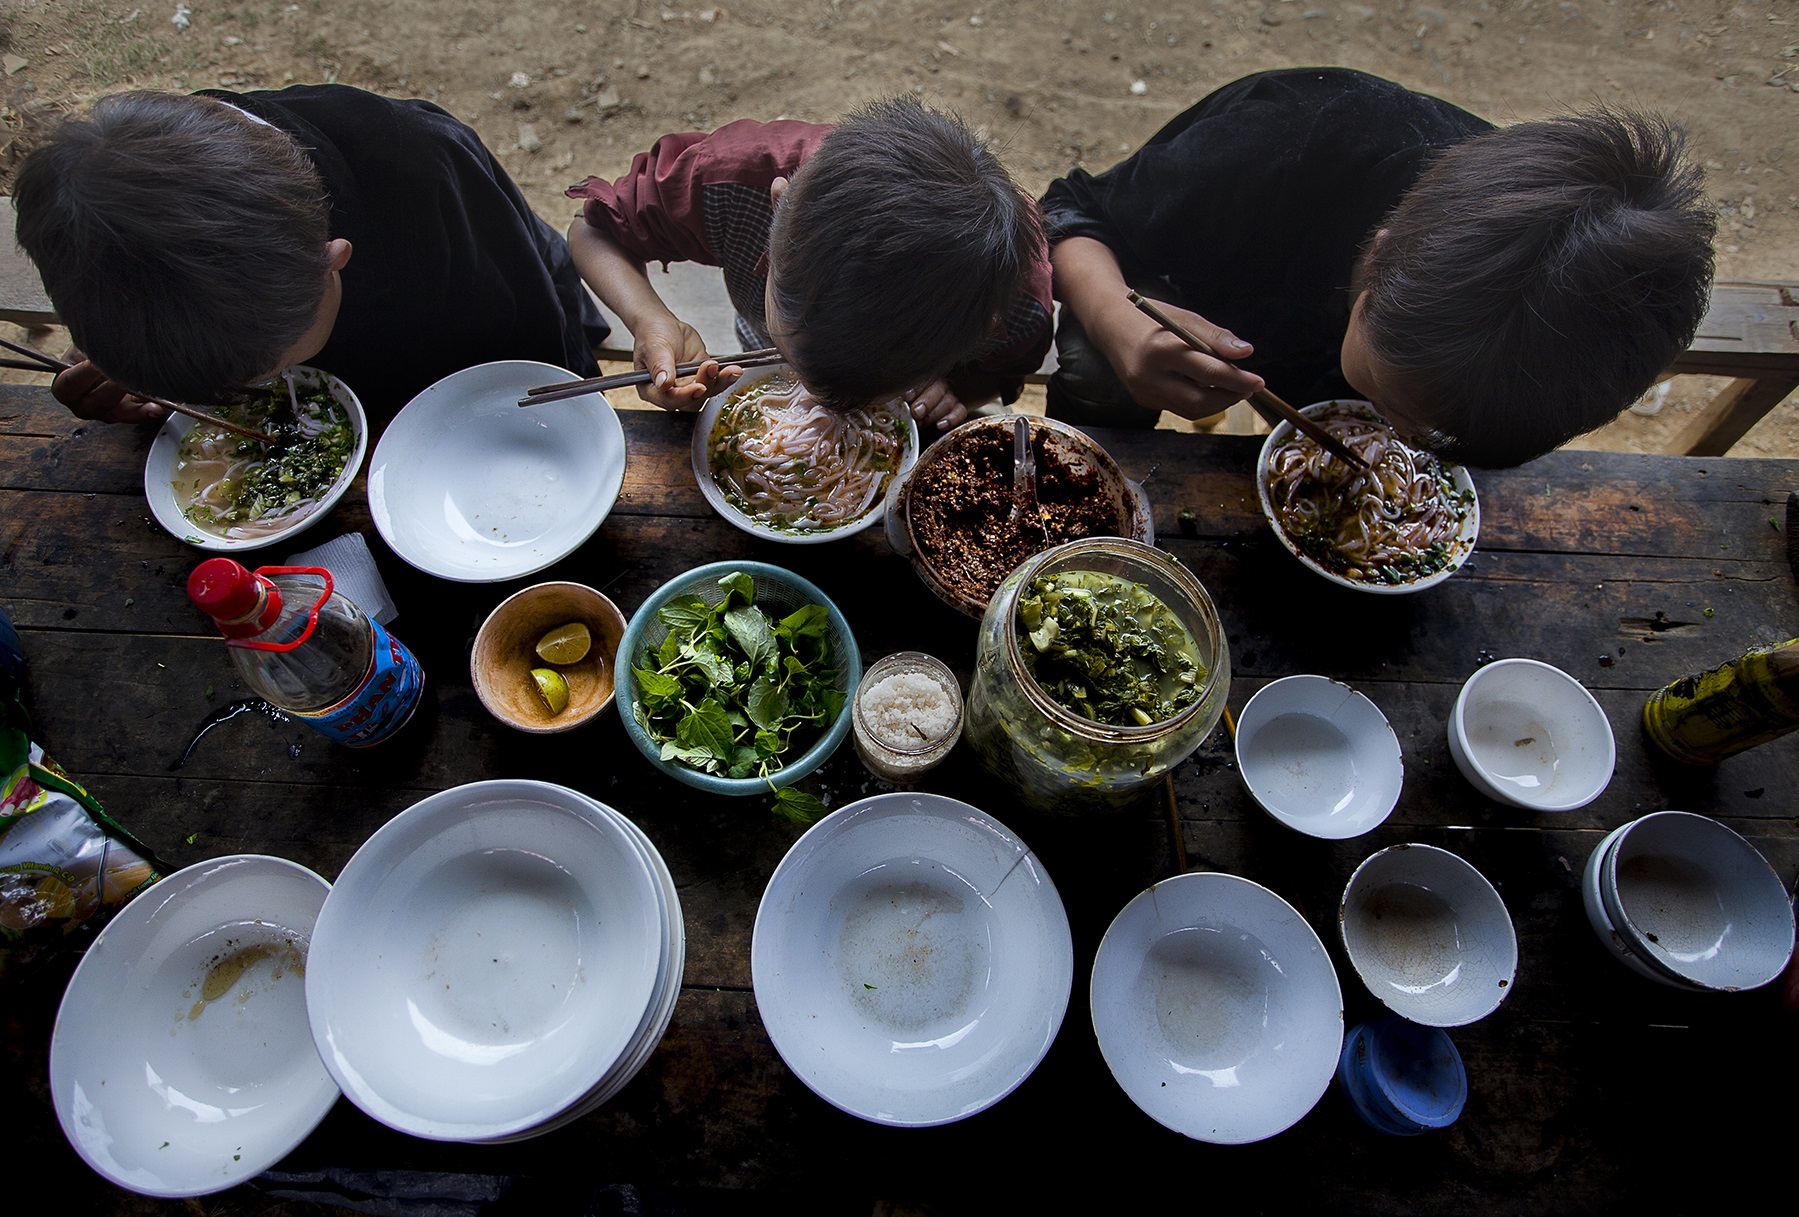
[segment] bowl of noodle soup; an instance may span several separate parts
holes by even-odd
[[[1256,483],[1262,510],[1284,547],[1306,566],[1333,583],[1359,591],[1390,595],[1416,592],[1447,580],[1473,552],[1479,525],[1479,507],[1474,485],[1466,469],[1404,444],[1387,421],[1366,401],[1338,400],[1308,405],[1301,410],[1351,447],[1373,467],[1369,473],[1357,472],[1285,421],[1272,430],[1260,451]]]
[[[289,539],[326,516],[349,488],[360,468],[367,445],[367,417],[356,395],[340,380],[319,369],[296,365],[266,385],[251,387],[238,399],[212,411],[225,419],[267,432],[279,441],[273,448],[182,415],[171,414],[158,433],[145,462],[145,488],[148,505],[159,524],[178,539],[212,553],[252,550]]]
[[[883,518],[889,485],[914,464],[920,446],[916,423],[902,400],[846,411],[831,410],[815,401],[784,364],[753,371],[731,387],[709,399],[696,418],[692,443],[692,465],[702,494],[721,517],[753,536],[790,545],[836,541],[865,529]]]

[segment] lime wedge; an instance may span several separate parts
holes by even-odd
[[[542,668],[533,668],[531,674],[538,696],[551,715],[558,715],[566,709],[569,698],[569,689],[566,681],[562,674],[552,669]]]
[[[554,628],[545,633],[537,642],[534,649],[537,656],[549,664],[563,665],[577,663],[587,655],[591,647],[591,635],[588,626],[580,622],[572,622]]]

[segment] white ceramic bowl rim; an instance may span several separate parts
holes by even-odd
[[[468,367],[436,382],[415,396],[386,427],[369,462],[368,491],[371,516],[382,537],[403,560],[428,574],[459,582],[493,582],[536,573],[575,551],[602,525],[622,488],[627,453],[619,419],[601,392],[524,408],[516,404],[529,388],[576,378],[555,365],[525,361],[501,361]]]
[[[1518,960],[1516,934],[1510,915],[1496,889],[1472,864],[1446,849],[1406,842],[1376,852],[1356,867],[1339,904],[1339,929],[1347,956],[1370,992],[1396,1014],[1427,1027],[1463,1026],[1489,1015],[1511,993]]]
[[[565,788],[527,780],[494,780],[451,788],[415,803],[378,830],[347,862],[319,918],[305,987],[314,1041],[345,1095],[371,1116],[395,1129],[434,1140],[477,1140],[508,1136],[543,1124],[589,1094],[632,1048],[665,968],[668,929],[661,889],[644,851],[620,825]]]
[[[1166,879],[1134,897],[1111,923],[1100,945],[1093,968],[1090,999],[1095,1030],[1103,1056],[1118,1083],[1143,1111],[1168,1128],[1198,1140],[1229,1145],[1260,1140],[1287,1129],[1313,1108],[1335,1075],[1344,1034],[1342,996],[1336,972],[1320,939],[1296,909],[1270,890],[1242,877],[1216,872],[1192,872]]]
[[[758,909],[752,943],[752,975],[759,1013],[781,1058],[816,1094],[845,1112],[882,1124],[917,1127],[960,1120],[997,1102],[1024,1081],[1049,1049],[1065,1013],[1073,978],[1072,936],[1059,894],[1035,857],[1011,831],[978,808],[936,794],[892,791],[845,805],[808,829],[776,867]]]
[[[1760,988],[1780,976],[1792,956],[1795,939],[1793,906],[1784,884],[1755,846],[1728,826],[1701,814],[1671,810],[1651,813],[1622,826],[1601,865],[1601,890],[1609,916],[1627,944],[1653,966],[1693,985],[1716,992]]]
[[[1601,888],[1601,870],[1605,860],[1625,826],[1620,826],[1606,835],[1590,854],[1582,872],[1582,903],[1590,926],[1608,952],[1635,973],[1664,985],[1690,991],[1698,991],[1700,987],[1674,975],[1653,964],[1634,949],[1630,941],[1618,927],[1607,908]]]
[[[283,528],[263,536],[241,539],[224,538],[203,530],[186,517],[176,499],[171,481],[181,442],[198,423],[185,415],[171,413],[157,433],[146,459],[144,475],[146,500],[156,521],[174,537],[205,552],[244,552],[286,543],[328,515],[349,489],[361,468],[367,447],[368,431],[366,412],[353,391],[339,379],[313,367],[294,366],[296,385],[311,387],[324,383],[349,415],[354,439],[353,446],[337,479],[312,509]]]
[[[1261,510],[1270,527],[1284,548],[1310,570],[1332,583],[1352,590],[1380,595],[1410,594],[1444,582],[1463,566],[1472,553],[1478,538],[1480,509],[1477,496],[1470,503],[1470,511],[1453,543],[1455,551],[1449,564],[1443,569],[1417,581],[1394,585],[1358,582],[1329,571],[1298,548],[1278,522],[1269,490],[1268,472],[1274,451],[1296,433],[1291,422],[1283,421],[1273,428],[1259,451],[1256,468],[1256,482]],[[1314,419],[1329,417],[1339,413],[1375,413],[1373,405],[1364,400],[1343,398],[1314,403],[1300,408],[1301,414]],[[1448,465],[1448,470],[1458,489],[1475,492],[1474,481],[1464,466]]]
[[[695,419],[690,448],[694,478],[704,498],[720,517],[752,536],[784,544],[817,544],[843,539],[866,529],[885,518],[890,491],[915,464],[921,444],[917,423],[908,410],[904,412],[907,429],[907,443],[898,469],[864,512],[854,520],[834,528],[802,532],[776,529],[755,520],[729,501],[711,474],[709,438],[724,405],[734,396],[775,375],[790,374],[791,368],[784,363],[747,371],[740,380],[727,389],[708,398]]]
[[[1403,757],[1397,737],[1388,720],[1371,699],[1344,683],[1316,675],[1295,675],[1272,681],[1256,692],[1238,715],[1234,746],[1239,773],[1247,790],[1272,817],[1295,830],[1319,838],[1344,839],[1364,834],[1385,821],[1395,805],[1403,785]]]
[[[1500,802],[1531,810],[1560,812],[1578,809],[1597,799],[1609,783],[1616,764],[1616,745],[1609,719],[1593,694],[1570,673],[1535,658],[1514,657],[1495,660],[1480,667],[1462,685],[1448,722],[1448,743],[1457,766],[1475,787]],[[1487,714],[1477,719],[1476,699],[1480,699]]]
[[[107,1180],[143,1195],[172,1198],[205,1195],[242,1183],[281,1160],[318,1126],[338,1097],[338,1088],[313,1049],[304,1000],[303,959],[330,884],[298,863],[262,855],[231,855],[186,867],[144,890],[117,913],[85,953],[65,990],[51,1043],[49,1083],[63,1132],[86,1163]]]

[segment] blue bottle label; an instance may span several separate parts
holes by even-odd
[[[423,690],[424,676],[420,664],[408,649],[371,618],[374,660],[366,678],[354,693],[329,709],[315,713],[286,712],[328,738],[350,747],[365,747],[381,742],[402,728],[414,713]]]

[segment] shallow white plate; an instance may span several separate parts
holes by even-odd
[[[1269,434],[1257,457],[1256,480],[1261,510],[1281,544],[1305,566],[1328,581],[1357,591],[1383,595],[1410,594],[1443,582],[1459,570],[1474,550],[1479,531],[1479,504],[1477,498],[1471,500],[1469,512],[1450,545],[1451,559],[1444,569],[1407,583],[1391,584],[1360,582],[1330,571],[1300,549],[1289,536],[1279,521],[1271,495],[1269,471],[1272,454],[1296,433],[1291,422],[1282,421]],[[1300,409],[1305,416],[1318,420],[1349,414],[1379,418],[1370,403],[1350,398],[1311,404]],[[1473,480],[1464,466],[1448,464],[1447,469],[1457,489],[1474,494]]]
[[[367,445],[367,418],[359,399],[343,382],[314,367],[296,366],[293,371],[296,387],[327,384],[334,398],[347,409],[354,437],[353,447],[338,478],[314,507],[275,532],[254,538],[232,539],[214,535],[187,518],[176,498],[172,480],[178,462],[180,443],[198,423],[185,415],[171,414],[160,429],[145,461],[145,490],[147,502],[158,523],[172,535],[197,548],[211,552],[237,552],[253,550],[289,541],[326,516],[349,488],[361,468]]]
[[[621,490],[627,453],[619,420],[601,392],[524,408],[516,403],[532,387],[575,379],[569,371],[542,363],[507,360],[460,370],[425,389],[405,406],[381,435],[371,459],[368,486],[371,515],[382,537],[406,562],[431,575],[462,582],[496,582],[542,570],[583,544],[605,519]]]
[[[1254,694],[1238,717],[1234,744],[1240,777],[1249,792],[1274,819],[1309,836],[1343,840],[1366,833],[1384,821],[1394,808],[1403,783],[1403,761],[1397,737],[1387,719],[1369,698],[1342,683],[1317,675],[1297,675],[1273,681]]]
[[[1070,928],[1058,892],[1034,855],[1005,827],[973,806],[933,794],[894,792],[848,804],[807,830],[777,866],[758,909],[752,944],[753,983],[759,1012],[778,1052],[797,1076],[826,1101],[866,1120],[897,1126],[938,1125],[969,1116],[1002,1099],[1032,1072],[1056,1036],[1072,989],[1073,961]]]
[[[1494,887],[1474,866],[1447,850],[1410,842],[1376,852],[1359,865],[1347,885],[1339,907],[1339,928],[1348,958],[1371,993],[1401,1017],[1426,1026],[1448,1027],[1466,1025],[1494,1011],[1512,989],[1518,962],[1516,934],[1509,913]]]
[[[1115,1078],[1138,1107],[1164,1126],[1197,1140],[1228,1144],[1258,1141],[1287,1129],[1312,1109],[1333,1078],[1343,1038],[1343,1007],[1339,982],[1321,940],[1298,912],[1273,892],[1249,880],[1221,872],[1176,875],[1138,894],[1114,919],[1099,947],[1092,975],[1091,1006],[1099,1047]]]
[[[120,911],[87,950],[64,995],[51,1044],[50,1085],[62,1128],[81,1157],[99,1174],[125,1188],[158,1198],[197,1196],[234,1186],[272,1166],[308,1136],[334,1104],[339,1091],[314,1049],[307,1022],[304,982],[309,940],[329,886],[320,876],[286,859],[237,854],[188,867],[154,884]]]
[[[746,389],[776,375],[791,376],[791,369],[784,364],[750,370],[728,389],[709,398],[696,417],[691,442],[691,462],[698,487],[709,504],[726,521],[758,538],[789,544],[814,544],[841,539],[856,534],[884,518],[891,487],[915,464],[921,441],[915,419],[906,411],[907,440],[900,466],[868,507],[858,518],[832,529],[800,532],[777,529],[759,522],[730,502],[712,475],[710,463],[710,437],[723,406]]]
[[[543,1123],[585,1098],[634,1046],[664,967],[666,933],[659,885],[632,837],[573,793],[547,783],[493,780],[452,788],[412,806],[378,830],[348,862],[319,917],[306,992],[315,1043],[346,1095],[372,1117],[401,1131],[441,1141],[507,1137]]]

